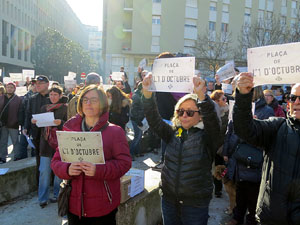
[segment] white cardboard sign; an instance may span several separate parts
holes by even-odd
[[[141,68],[145,68],[147,65],[147,59],[145,58],[143,59],[139,62],[139,67]]]
[[[65,80],[64,83],[65,88],[68,88],[66,89],[71,88],[75,88],[76,86],[76,80]]]
[[[255,86],[267,84],[291,84],[299,82],[300,78],[300,42],[296,42],[298,43],[293,43],[278,45],[267,46],[255,48],[251,48],[247,50],[248,64],[248,71],[253,73],[254,77],[254,82]]]
[[[234,64],[232,61],[228,63],[222,67],[217,70],[216,74],[219,75],[220,81],[221,81],[231,78],[235,76]]]
[[[18,96],[24,96],[28,91],[27,92],[27,87],[25,86],[21,86],[23,87],[16,87],[15,95],[16,94]]]
[[[25,77],[34,78],[35,74],[35,71],[33,70],[27,70],[23,69],[22,71],[24,80],[27,78]]]
[[[122,81],[123,80],[122,77],[124,76],[124,72],[113,72],[111,76],[111,79],[114,81]]]
[[[3,83],[6,84],[10,82],[12,82],[11,78],[9,77],[3,77]]]
[[[23,79],[23,74],[21,73],[9,73],[10,77],[12,81],[22,81]]]
[[[68,80],[73,80],[73,77],[65,76],[64,77],[64,82]]]
[[[103,149],[102,135],[101,132],[73,132],[57,131],[56,134],[57,134],[58,144],[60,154],[62,161],[70,163],[75,162],[80,162],[84,161],[89,162],[96,164],[105,164],[105,161]]]
[[[72,72],[69,71],[68,73],[68,77],[72,77],[72,79],[75,79],[76,77],[76,73]]]
[[[152,82],[149,90],[152,91],[170,92],[189,93],[193,92],[193,77],[195,73],[195,57],[177,57],[175,58],[168,58],[156,59],[153,64],[152,77]]]

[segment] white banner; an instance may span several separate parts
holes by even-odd
[[[56,134],[57,134],[58,144],[60,155],[63,162],[68,162],[68,163],[85,161],[97,164],[105,164],[105,161],[103,149],[102,135],[101,132],[71,132],[57,131]]]
[[[65,88],[69,89],[70,88],[75,88],[76,86],[76,80],[65,80],[64,83]]]
[[[23,79],[23,74],[21,73],[9,73],[10,77],[12,81],[22,81]]]
[[[296,83],[300,81],[300,42],[296,43],[293,43],[253,48],[247,50],[248,64],[248,71],[254,73],[254,82],[255,86],[267,84],[292,84]]]
[[[195,73],[195,57],[179,57],[177,58],[168,58],[156,59],[153,64],[152,77],[152,83],[150,87],[150,91],[172,92],[187,93],[191,93],[193,90],[193,77]]]
[[[235,63],[232,62],[228,63],[222,67],[217,70],[216,74],[219,75],[220,81],[221,81],[231,78],[235,76],[234,64]]]
[[[76,77],[76,73],[72,72],[69,71],[68,73],[68,77],[72,77],[72,79],[75,79]]]
[[[22,72],[24,80],[26,80],[26,77],[33,78],[34,78],[35,74],[35,71],[33,70],[27,70],[23,69]]]
[[[122,81],[123,80],[122,77],[124,76],[124,72],[113,72],[111,76],[111,79],[114,81]]]
[[[24,96],[27,92],[27,87],[25,86],[23,87],[16,87],[16,89],[15,94],[19,96]]]
[[[0,69],[0,78],[2,75],[2,69]]]

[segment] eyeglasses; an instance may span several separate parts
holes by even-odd
[[[220,100],[225,101],[228,99],[225,97],[224,97]]]
[[[196,112],[200,113],[199,109],[198,111],[190,110],[179,109],[177,110],[176,111],[179,117],[183,116],[185,111],[187,115],[189,117],[193,117],[195,112]]]
[[[299,102],[300,100],[300,96],[295,95],[291,94],[289,99],[290,101],[290,102],[294,103],[298,97]]]
[[[99,100],[98,98],[90,98],[92,99],[87,98],[83,98],[82,101],[83,104],[88,104],[89,101],[91,104],[96,104],[100,101]]]

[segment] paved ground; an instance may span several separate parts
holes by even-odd
[[[35,192],[22,198],[0,207],[0,224],[4,225],[63,225],[67,221],[57,215],[57,204],[51,204],[47,205],[44,209],[41,209],[38,203],[37,197],[37,193]],[[210,205],[209,214],[210,214],[209,225],[215,225],[224,224],[224,222],[230,218],[226,214],[222,213],[227,206],[228,200],[227,194],[223,192],[223,198],[213,198]],[[159,161],[159,154],[149,153],[142,157],[138,157],[133,163],[133,167],[138,168],[145,169],[149,168],[149,162],[155,163]],[[12,147],[10,145],[9,151],[11,154]],[[8,158],[13,158],[12,153]],[[145,160],[147,162],[145,165]]]

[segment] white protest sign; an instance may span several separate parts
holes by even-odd
[[[299,59],[300,55],[300,42],[296,43],[293,43],[253,48],[247,50],[248,64],[248,71],[254,73],[254,82],[255,86],[267,84],[291,84],[299,82],[300,78],[300,63]]]
[[[233,100],[229,100],[229,112],[228,119],[231,120],[233,119],[232,115],[233,117],[233,110],[235,103],[235,101]],[[252,103],[252,115],[254,115],[255,111],[255,103]]]
[[[227,94],[232,94],[233,90],[233,89],[231,84],[222,83],[222,91]]]
[[[111,79],[114,81],[122,81],[123,80],[122,77],[124,76],[124,72],[113,72],[111,76]]]
[[[189,93],[193,92],[193,77],[195,73],[195,57],[177,57],[175,58],[168,58],[156,59],[153,64],[152,77],[152,83],[149,90],[152,91],[170,92]]]
[[[23,74],[21,73],[9,73],[10,77],[12,81],[22,81],[23,79]]]
[[[68,73],[68,77],[72,77],[72,79],[75,79],[76,77],[76,73],[72,72],[69,71]]]
[[[64,83],[65,88],[69,89],[70,88],[75,88],[76,86],[76,80],[65,80]]]
[[[3,77],[3,83],[6,84],[10,82],[12,82],[11,78],[9,77]]]
[[[0,78],[2,75],[2,69],[0,69]]]
[[[101,132],[71,132],[57,131],[56,134],[57,134],[58,144],[60,155],[63,162],[68,162],[68,163],[85,161],[97,164],[105,164],[105,161],[103,149],[103,145]]]
[[[230,78],[235,76],[234,64],[235,63],[231,62],[227,64],[217,70],[216,74],[219,75],[220,81],[222,81]]]
[[[64,82],[68,80],[73,80],[73,77],[65,76],[64,77]]]
[[[27,70],[23,69],[22,71],[23,75],[23,78],[26,79],[26,77],[33,78],[34,78],[35,74],[35,71],[33,70]]]
[[[124,175],[131,176],[131,182],[130,197],[134,197],[136,195],[140,193],[144,190],[145,178],[145,174],[144,170],[137,169],[133,168],[132,168]]]
[[[18,96],[24,96],[28,91],[27,92],[27,87],[25,86],[23,87],[16,87],[15,95],[16,94]]]
[[[141,60],[139,64],[140,69],[141,68],[145,68],[147,65],[147,58],[146,60],[145,58]]]

